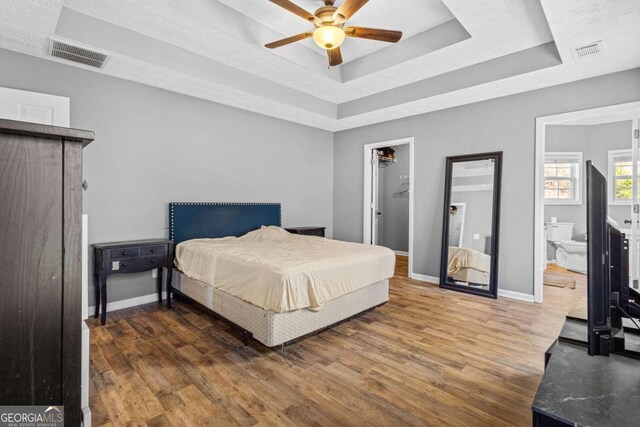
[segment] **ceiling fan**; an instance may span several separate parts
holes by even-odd
[[[398,42],[402,37],[402,31],[397,31],[350,26],[343,28],[346,21],[370,0],[345,0],[339,8],[334,6],[335,0],[324,0],[325,6],[318,9],[312,14],[288,0],[270,0],[270,1],[310,22],[316,27],[314,31],[306,32],[266,44],[265,47],[272,49],[312,37],[318,46],[327,50],[330,66],[336,66],[343,62],[340,46],[347,36],[393,43]]]

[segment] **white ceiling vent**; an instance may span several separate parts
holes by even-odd
[[[572,54],[575,59],[579,59],[592,56],[601,54],[603,51],[603,46],[602,41],[598,41],[587,45],[576,48],[571,49]]]
[[[91,50],[53,39],[51,39],[51,46],[50,55],[56,57],[97,68],[103,68],[107,61],[108,55],[100,52]]]

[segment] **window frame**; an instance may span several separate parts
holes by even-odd
[[[607,188],[609,205],[633,205],[633,198],[627,199],[618,199],[615,197],[616,187],[615,162],[617,158],[624,157],[630,158],[632,163],[633,150],[631,148],[627,149],[608,150],[608,189]],[[626,179],[633,179],[633,171],[631,175]]]
[[[560,160],[564,158],[568,159],[567,163],[576,163],[575,173],[572,177],[566,179],[572,181],[573,198],[569,199],[552,199],[544,198],[544,205],[582,205],[582,191],[583,193],[582,178],[584,165],[583,164],[583,152],[545,152],[543,168],[547,164],[549,159]],[[547,180],[547,177],[543,174],[543,198],[544,196],[544,184]],[[556,177],[557,180],[560,177]]]

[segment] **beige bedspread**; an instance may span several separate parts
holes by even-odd
[[[240,237],[228,237],[216,239],[196,239],[180,243],[176,249],[176,265],[184,274],[264,309],[283,312],[305,308],[318,309],[326,302],[374,283],[392,277],[394,273],[395,255],[391,250],[383,247],[331,240],[319,237],[294,235],[279,227],[263,227]]]
[[[473,249],[461,247],[449,247],[448,274],[450,275],[454,274],[464,268],[470,268],[485,273],[490,273],[490,265],[491,257],[488,255],[480,252]]]

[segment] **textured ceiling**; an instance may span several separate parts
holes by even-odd
[[[323,52],[312,43],[299,43],[275,50],[265,49],[263,44],[307,29],[307,22],[265,0],[1,0],[0,5],[0,47],[75,66],[319,128],[336,131],[559,84],[640,66],[640,3],[636,0],[516,0],[484,1],[454,0],[371,0],[350,20],[349,24],[403,30],[406,35],[400,43],[391,45],[365,40],[348,39],[343,48],[346,64],[329,69]],[[101,71],[48,56],[49,38],[53,37],[110,54],[110,61]],[[604,53],[576,61],[570,49],[603,40]],[[315,0],[297,0],[298,4],[311,11],[322,4]]]
[[[398,30],[403,32],[403,38],[406,39],[454,19],[454,17],[441,0],[397,0],[393,1],[372,1],[367,4],[350,19],[345,25]],[[279,33],[283,38],[292,35],[308,31],[314,28],[312,24],[268,1],[262,0],[218,0],[222,3],[253,19],[263,25]],[[389,44],[363,39],[347,39],[341,48],[345,63],[385,48]],[[301,0],[295,3],[312,13],[320,7],[324,6],[324,2],[317,0]],[[309,39],[300,43],[325,58],[327,52],[316,46],[313,40]],[[336,6],[340,5],[342,1],[336,1]],[[289,49],[289,45],[280,49]]]

